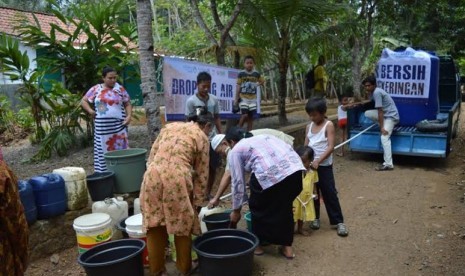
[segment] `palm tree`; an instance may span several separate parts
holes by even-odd
[[[160,130],[161,125],[160,114],[160,104],[159,97],[156,92],[156,79],[155,68],[154,51],[152,31],[152,9],[150,0],[137,0],[137,19],[139,43],[139,53],[141,76],[141,87],[147,120],[148,132],[152,142],[155,140]]]
[[[300,50],[316,39],[319,31],[319,27],[323,26],[328,16],[340,10],[340,6],[323,0],[255,0],[247,2],[247,6],[242,10],[246,13],[246,19],[247,25],[245,31],[249,41],[253,41],[256,47],[265,49],[269,58],[271,58],[277,65],[279,72],[278,98],[279,124],[285,124],[287,120],[285,108],[285,103],[287,91],[287,83],[286,78],[291,58],[297,59]]]

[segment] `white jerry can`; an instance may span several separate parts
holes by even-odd
[[[66,189],[67,197],[67,210],[78,210],[84,208],[88,205],[88,193],[86,179],[86,173],[84,169],[80,167],[64,167],[57,169],[53,170],[53,173],[61,176],[64,180]]]
[[[141,213],[140,200],[141,199],[137,198],[134,201],[134,215]]]
[[[98,201],[93,203],[92,208],[92,213],[104,213],[109,214],[112,220],[112,226],[114,226],[118,223],[123,219],[128,217],[128,202],[124,201],[123,197],[119,197],[115,198],[108,198],[102,201]]]

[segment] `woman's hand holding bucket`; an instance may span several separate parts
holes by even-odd
[[[236,209],[238,210],[233,210],[230,215],[230,224],[229,228],[235,229],[237,228],[237,224],[241,218],[241,209]]]

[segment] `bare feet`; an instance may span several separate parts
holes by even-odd
[[[309,236],[310,234],[311,233],[303,229],[298,229],[296,233],[297,233],[304,236]]]
[[[286,259],[291,260],[295,257],[295,255],[291,246],[282,246],[278,248],[279,253],[285,257]]]
[[[254,252],[254,255],[259,256],[263,255],[264,254],[264,250],[260,247],[262,246],[257,246]]]

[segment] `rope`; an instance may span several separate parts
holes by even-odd
[[[334,147],[334,149],[337,149],[348,143],[354,139],[358,137],[372,128],[378,124],[373,124],[368,127],[355,135],[349,139],[341,143]],[[229,193],[225,195],[221,197],[220,196],[220,200],[223,200],[231,196],[232,194],[233,193]]]

